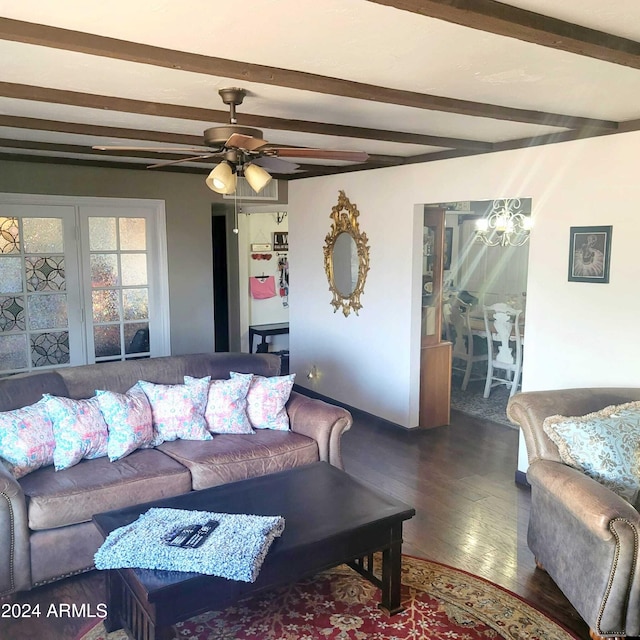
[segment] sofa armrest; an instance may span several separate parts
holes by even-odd
[[[600,410],[610,405],[615,405],[640,400],[640,388],[575,388],[518,393],[510,399],[507,408],[507,415],[513,423],[519,425],[524,434],[529,462],[541,458],[560,462],[558,450],[556,446],[543,431],[543,423],[545,418],[552,415],[581,416]]]
[[[342,434],[352,426],[352,416],[347,410],[320,400],[308,397],[293,391],[287,404],[287,410],[290,420],[291,430],[314,439],[318,444],[320,460],[325,461],[339,468],[343,468],[341,453],[340,441]]]
[[[526,473],[532,489],[528,543],[537,560],[541,563],[590,627],[602,635],[636,635],[638,631],[638,612],[640,605],[640,568],[637,561],[640,532],[640,515],[634,507],[612,491],[579,471],[564,464],[543,460],[535,460]]]
[[[602,540],[613,540],[614,536],[611,530],[611,523],[618,520],[626,520],[640,531],[640,514],[631,504],[605,486],[580,471],[562,463],[539,460],[529,466],[527,473],[527,478],[532,487],[542,488],[563,505],[563,509],[574,518],[586,529]]]
[[[31,588],[31,572],[29,532],[25,497],[20,485],[4,466],[0,463],[0,595],[5,595],[16,591],[27,590]]]

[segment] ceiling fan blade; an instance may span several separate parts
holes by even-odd
[[[217,153],[209,153],[202,155],[189,157],[176,160],[166,161],[153,164],[146,167],[150,169],[153,168],[157,168],[181,163],[205,159],[218,155]]]
[[[165,153],[180,153],[191,154],[204,152],[204,150],[200,148],[184,147],[157,147],[135,146],[96,145],[91,148],[95,150],[112,151],[135,151]]]
[[[225,147],[239,148],[248,151],[253,151],[267,144],[267,141],[262,139],[236,133],[230,136],[225,143]]]
[[[277,157],[306,158],[311,158],[331,160],[338,160],[356,162],[365,162],[369,157],[369,153],[358,151],[350,151],[323,149],[285,147],[273,147],[268,150],[268,155],[272,154]]]
[[[274,156],[262,156],[251,161],[254,163],[273,173],[284,174],[295,173],[299,167],[298,164],[280,159]]]

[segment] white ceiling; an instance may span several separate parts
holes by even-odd
[[[243,3],[215,0],[26,0],[0,0],[0,157],[40,160],[56,156],[65,162],[133,164],[139,167],[172,155],[95,152],[94,145],[194,146],[206,127],[228,124],[228,110],[216,92],[223,87],[240,86],[249,93],[238,110],[238,124],[259,127],[270,144],[367,151],[371,157],[364,167],[385,166],[640,128],[640,2],[633,0],[513,0],[507,4],[486,0],[253,0]],[[293,177],[345,170],[344,163],[311,163]],[[181,169],[207,172],[217,159],[180,165]]]

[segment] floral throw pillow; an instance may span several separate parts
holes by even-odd
[[[140,385],[136,384],[123,394],[102,390],[96,390],[99,407],[108,429],[107,454],[111,462],[128,455],[137,449],[150,446],[154,436],[153,429],[151,406],[147,397]]]
[[[92,459],[107,455],[107,439],[108,435],[107,426],[100,411],[97,397],[78,400],[44,394],[45,405],[52,422],[55,441],[55,446],[53,460],[56,471],[62,470],[75,465],[83,459]]]
[[[151,407],[154,435],[152,445],[157,446],[166,441],[172,441],[177,439],[196,440],[210,440],[212,436],[207,429],[204,412],[206,406],[209,378],[203,378],[188,384],[165,385],[142,381],[138,382],[148,399]]]
[[[579,417],[552,416],[545,419],[543,423],[544,431],[559,449],[560,457],[564,463],[577,469],[609,488],[632,504],[636,504],[640,495],[640,401],[607,407],[600,411]]]
[[[243,378],[212,380],[209,385],[205,416],[208,430],[214,434],[251,434],[255,433],[249,421],[247,414],[247,395],[251,381],[251,377]],[[185,384],[189,384],[196,379],[185,375]]]
[[[266,377],[249,374],[231,372],[231,379],[243,378],[251,381],[247,397],[247,412],[252,428],[259,429],[289,430],[289,419],[285,405],[289,398],[295,379],[295,373],[283,376]]]
[[[53,426],[43,399],[32,405],[14,410],[0,413],[0,456],[7,464],[8,469],[16,479],[24,476],[42,467],[53,464],[53,456],[55,445]]]

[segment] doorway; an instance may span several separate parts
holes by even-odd
[[[476,221],[486,217],[491,211],[495,201],[464,201],[436,205],[445,208],[445,240],[443,302],[452,295],[468,300],[472,307],[472,313],[481,318],[483,306],[501,302],[522,310],[523,318],[526,311],[526,303],[529,245],[527,241],[520,246],[488,246],[477,238]],[[473,366],[472,378],[465,390],[461,389],[463,378],[461,369],[454,360],[451,385],[451,408],[512,427],[506,416],[506,407],[509,397],[509,389],[503,385],[492,389],[488,399],[483,397],[487,371],[486,360],[479,359]],[[532,204],[531,198],[520,198],[520,211],[527,216],[531,216]],[[485,336],[473,336],[476,351],[488,349]],[[526,356],[523,361],[526,367]]]
[[[237,235],[232,232],[234,212],[233,206],[225,204],[212,204],[212,267],[214,310],[214,348],[216,352],[240,351],[240,314],[239,291],[238,248]]]

